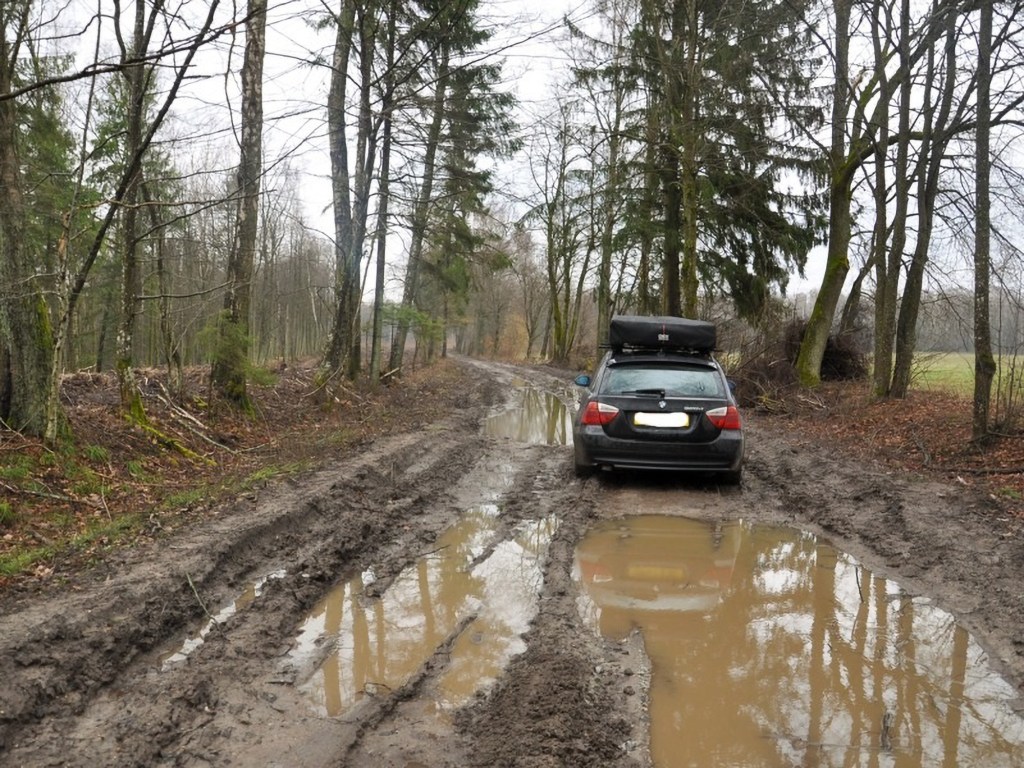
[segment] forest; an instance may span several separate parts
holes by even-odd
[[[803,765],[1024,765],[1024,253],[1024,0],[21,0],[0,0],[0,765],[522,766]],[[744,480],[734,487],[705,472],[573,474],[572,418],[616,314],[673,315],[715,322],[719,359],[743,411]]]
[[[529,5],[465,0],[279,0],[101,3],[7,0],[0,7],[0,418],[7,429],[55,443],[68,436],[60,395],[62,376],[80,370],[116,372],[123,413],[146,425],[137,371],[160,367],[179,396],[188,366],[207,367],[212,391],[244,412],[251,407],[246,389],[267,364],[313,358],[325,390],[359,378],[372,386],[448,352],[564,363],[592,359],[615,312],[712,318],[723,326],[726,352],[765,351],[795,317],[804,323],[788,364],[801,387],[818,386],[829,338],[856,338],[865,355],[875,397],[905,398],[921,349],[974,353],[973,436],[994,430],[992,403],[1000,366],[1015,366],[1024,293],[1020,247],[1022,102],[1024,91],[1020,2],[945,0],[770,0],[726,4],[707,0],[589,0],[546,18]]]

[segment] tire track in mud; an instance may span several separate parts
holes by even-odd
[[[273,641],[346,569],[356,569],[377,550],[402,549],[403,526],[418,516],[438,519],[418,528],[415,535],[427,540],[444,523],[448,490],[480,451],[482,438],[461,423],[479,421],[480,407],[474,405],[428,431],[429,441],[415,431],[386,439],[339,466],[278,488],[259,501],[245,501],[212,521],[127,557],[122,572],[107,582],[88,586],[82,593],[57,596],[48,603],[6,613],[0,651],[0,678],[5,681],[0,717],[0,755],[8,752],[16,764],[142,765],[158,761],[175,741],[208,729],[210,713],[218,703],[216,680],[235,675],[235,665],[244,671],[252,656],[271,657],[280,650]],[[272,582],[256,605],[232,618],[228,633],[213,632],[180,672],[157,673],[157,649],[204,618],[199,599],[211,607],[232,599],[242,583],[280,568],[288,568],[288,576]],[[222,662],[234,652],[241,663]],[[251,647],[237,647],[248,638],[257,640]]]
[[[280,664],[304,612],[342,577],[373,565],[380,589],[431,544],[454,517],[499,480],[499,539],[507,537],[521,521],[579,502],[573,481],[567,476],[564,449],[525,445],[480,436],[480,408],[458,414],[443,427],[384,440],[342,468],[320,473],[243,504],[193,531],[172,538],[152,563],[140,552],[116,578],[118,598],[108,607],[99,604],[112,585],[99,585],[78,600],[97,605],[92,612],[69,613],[63,597],[53,605],[10,614],[21,629],[4,639],[5,660],[17,659],[22,671],[7,677],[27,693],[21,703],[5,696],[2,749],[18,764],[110,765],[272,763],[335,764],[346,751],[359,755],[377,749],[378,733],[392,732],[409,719],[400,705],[417,697],[442,671],[452,637],[438,649],[428,664],[405,685],[347,717],[327,719],[313,715]],[[287,572],[263,584],[263,594],[249,608],[232,616],[223,630],[214,627],[184,662],[162,672],[159,661],[170,639],[203,622],[205,606],[224,605],[244,583],[282,568]],[[478,381],[495,375],[507,384],[524,373],[507,365],[472,373]],[[448,722],[434,738],[449,755],[459,740]],[[105,635],[105,655],[75,639],[90,631]],[[553,545],[563,563],[571,559],[571,539]],[[97,674],[79,674],[83,662],[96,666]]]
[[[415,696],[403,696],[389,709],[388,718],[372,731],[365,730],[351,747],[346,765],[399,765],[464,766],[473,764],[474,755],[479,754],[481,741],[467,733],[456,733],[450,713],[433,705],[435,689],[452,661],[450,644],[436,652],[417,682]],[[467,475],[456,493],[465,508],[471,506],[482,490],[493,488],[496,467],[501,467],[499,474],[508,479],[505,488],[493,499],[500,512],[490,539],[465,567],[468,572],[485,561],[525,523],[562,515],[561,505],[573,499],[564,484],[564,451],[547,446],[521,445],[498,440],[477,467]],[[559,539],[562,522],[547,547],[543,583],[548,584],[547,572]],[[543,619],[545,594],[543,590],[539,595],[540,605],[534,626]],[[479,698],[487,697],[487,685],[476,693]]]
[[[559,528],[551,542],[540,597],[540,610],[525,638],[527,651],[514,659],[489,695],[476,707],[461,711],[456,717],[460,729],[474,746],[464,766],[600,766],[637,765],[636,745],[644,743],[642,700],[630,686],[643,662],[632,649],[604,640],[585,623],[577,607],[577,592],[573,571],[576,545],[596,517],[601,488],[598,480],[580,481],[572,476],[568,451],[549,449],[548,477],[524,504],[543,504],[545,510],[559,515]]]

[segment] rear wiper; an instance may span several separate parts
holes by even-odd
[[[660,398],[665,398],[665,390],[662,388],[648,388],[644,389],[639,389],[627,391],[624,391],[623,394],[654,395]]]

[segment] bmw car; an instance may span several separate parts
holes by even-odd
[[[582,390],[579,407],[573,418],[574,468],[577,475],[583,477],[598,469],[659,470],[716,474],[723,483],[737,484],[741,481],[744,452],[744,438],[739,410],[724,372],[705,342],[687,345],[690,334],[684,327],[682,341],[673,341],[673,326],[680,318],[638,318],[619,316],[613,319],[612,343],[593,375],[581,375],[574,381]],[[619,332],[628,324],[650,328],[653,321],[662,321],[663,331],[645,332],[632,336],[633,343],[616,343],[616,320]]]

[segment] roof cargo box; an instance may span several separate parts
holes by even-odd
[[[616,315],[611,318],[609,330],[609,345],[614,349],[632,348],[651,349],[681,349],[709,353],[714,350],[716,343],[716,326],[709,322],[666,316],[650,316]]]

